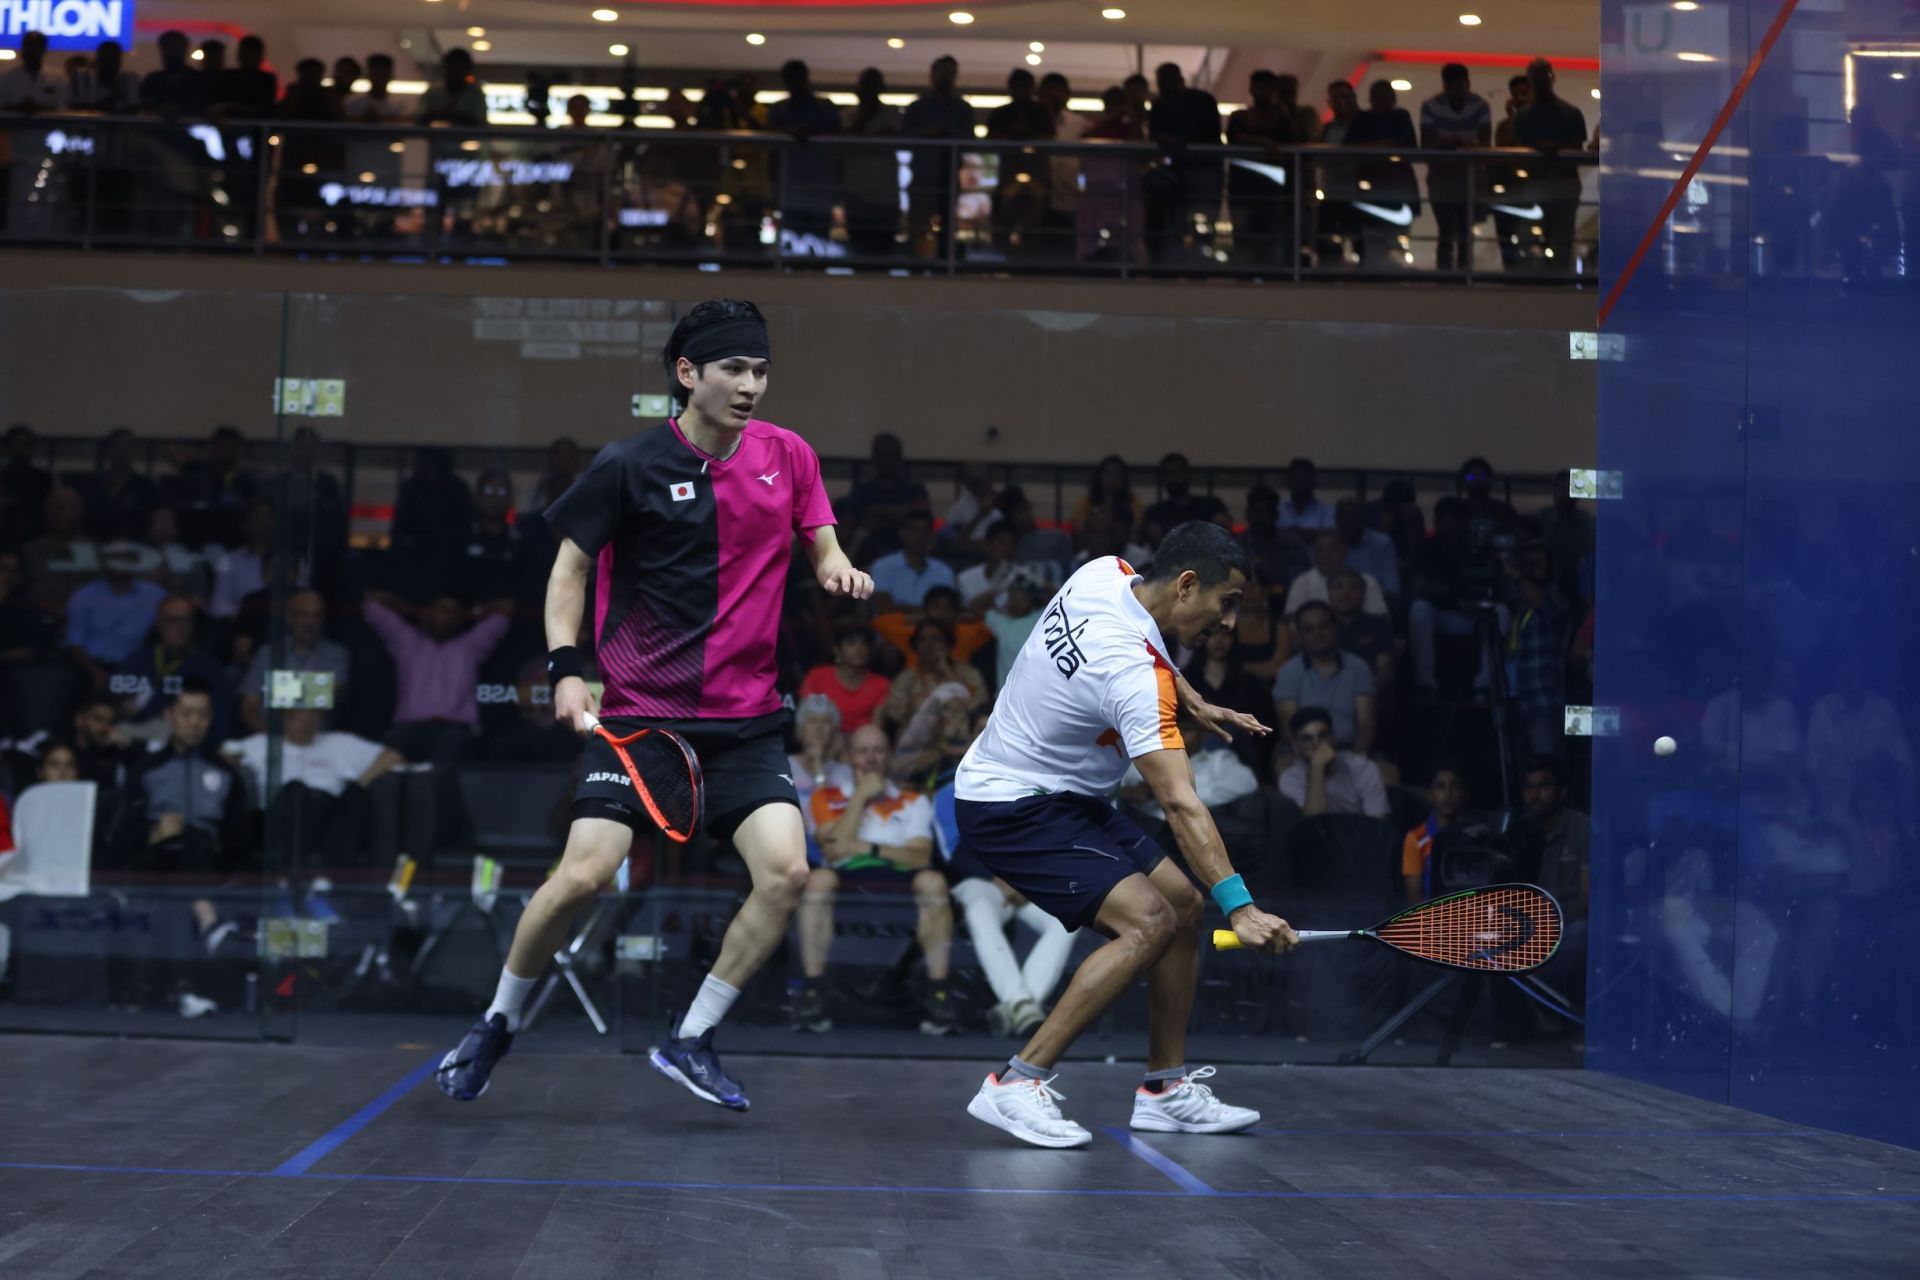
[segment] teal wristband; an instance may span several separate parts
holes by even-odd
[[[1241,875],[1236,874],[1212,886],[1211,893],[1216,903],[1224,914],[1229,915],[1241,907],[1251,905],[1254,901],[1253,897],[1247,889]]]

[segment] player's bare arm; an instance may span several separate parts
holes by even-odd
[[[819,584],[830,595],[863,600],[873,595],[873,581],[870,575],[854,567],[838,543],[833,526],[823,526],[812,531],[809,554]]]
[[[594,561],[570,538],[561,542],[549,580],[544,609],[545,636],[549,652],[576,645],[585,609],[587,585]],[[591,709],[589,692],[583,678],[568,676],[557,681],[552,692],[555,719],[570,724],[578,733],[588,732],[584,717]]]
[[[1181,673],[1175,672],[1175,684],[1181,709],[1204,729],[1225,741],[1232,741],[1234,731],[1246,732],[1255,736],[1267,736],[1272,732],[1271,728],[1249,714],[1208,703]]]
[[[1193,873],[1209,888],[1236,875],[1212,818],[1195,791],[1186,751],[1170,748],[1136,757],[1134,763],[1164,811],[1179,849]],[[1228,921],[1244,947],[1282,951],[1297,945],[1299,939],[1285,920],[1261,911],[1256,905],[1246,904],[1233,911]]]

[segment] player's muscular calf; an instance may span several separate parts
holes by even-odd
[[[1096,917],[1095,926],[1112,939],[1082,962],[1056,1006],[1019,1055],[1022,1060],[1038,1067],[1052,1067],[1063,1052],[1143,973],[1160,961],[1181,928],[1175,909],[1146,876],[1134,874],[1117,884],[1108,894]]]

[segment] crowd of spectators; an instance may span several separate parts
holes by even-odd
[[[1298,77],[1260,69],[1249,77],[1246,106],[1228,113],[1173,62],[1101,89],[1095,111],[1062,73],[1015,68],[1005,79],[1005,104],[980,112],[961,93],[958,61],[942,55],[904,109],[880,69],[861,71],[845,108],[816,91],[808,64],[790,60],[779,71],[784,98],[764,104],[753,72],[711,79],[693,96],[677,87],[657,103],[615,95],[608,105],[627,122],[644,113],[671,129],[776,136],[802,145],[772,148],[743,137],[679,145],[656,128],[612,142],[583,139],[421,148],[414,166],[377,135],[319,130],[312,125],[487,125],[488,98],[471,50],[447,49],[422,94],[396,96],[392,56],[300,59],[283,85],[258,35],[238,40],[230,66],[225,42],[168,31],[156,40],[154,69],[138,76],[116,41],[57,62],[33,32],[0,80],[0,112],[63,112],[211,123],[219,150],[105,148],[90,166],[97,233],[130,231],[136,208],[165,203],[219,213],[234,236],[252,236],[257,209],[269,204],[280,241],[409,236],[436,210],[443,234],[569,248],[634,247],[760,256],[776,236],[787,255],[1197,265],[1226,262],[1255,271],[1311,266],[1398,269],[1414,260],[1404,209],[1420,214],[1423,181],[1404,157],[1318,159],[1298,148],[1477,150],[1499,145],[1561,155],[1595,145],[1581,109],[1555,95],[1553,67],[1542,59],[1511,80],[1500,124],[1461,64],[1448,64],[1414,120],[1387,79],[1364,86],[1331,81],[1322,110],[1302,101]],[[1507,272],[1571,273],[1581,184],[1569,161],[1532,162],[1427,161],[1424,198],[1434,213],[1436,270],[1469,269],[1475,226],[1489,219]],[[595,106],[585,95],[550,101],[547,79],[530,71],[523,105],[536,124],[587,125]],[[43,176],[0,203],[36,235],[53,231]],[[525,182],[456,179],[442,170],[484,160],[536,162]],[[911,156],[904,187],[895,149],[807,146],[833,136],[899,140]],[[1264,151],[1262,161],[1230,161],[1194,148],[1227,144]],[[1102,156],[1101,142],[1154,145]],[[267,122],[294,125],[263,148]],[[1035,151],[1046,142],[1081,144],[1075,151]],[[23,135],[14,167],[34,158]]]
[[[783,616],[778,680],[797,710],[791,759],[816,866],[801,915],[796,1026],[821,1029],[832,1021],[824,989],[836,897],[874,878],[914,897],[929,984],[924,1030],[942,1035],[955,1021],[946,987],[954,911],[945,890],[967,858],[951,830],[951,777],[1052,591],[1089,558],[1116,554],[1142,569],[1172,525],[1198,518],[1234,529],[1255,567],[1237,627],[1176,658],[1199,691],[1262,720],[1274,733],[1222,744],[1186,727],[1197,787],[1228,829],[1271,835],[1296,820],[1353,816],[1406,835],[1403,875],[1433,887],[1426,850],[1467,811],[1462,798],[1503,792],[1493,716],[1509,727],[1508,782],[1565,799],[1559,708],[1583,697],[1591,638],[1592,518],[1568,497],[1524,515],[1504,501],[1492,466],[1472,458],[1430,510],[1405,480],[1368,495],[1324,493],[1311,460],[1286,467],[1283,493],[1256,483],[1236,514],[1171,453],[1144,480],[1120,457],[1101,459],[1060,520],[1040,521],[1029,495],[985,464],[968,465],[939,509],[894,436],[881,434],[836,508],[843,545],[877,582],[871,602],[828,601],[796,561]],[[31,428],[13,427],[0,466],[0,679],[6,690],[0,798],[69,776],[99,785],[95,874],[211,882],[286,873],[266,852],[270,828],[283,843],[276,856],[336,875],[384,878],[396,853],[464,852],[473,833],[460,777],[472,767],[567,771],[579,742],[546,714],[540,606],[554,548],[540,511],[583,467],[580,449],[557,441],[520,499],[507,470],[461,476],[446,450],[423,449],[399,488],[386,539],[348,548],[344,492],[303,428],[283,472],[256,470],[231,427],[144,470],[130,432],[109,434],[90,469],[53,473]],[[995,1026],[1027,1026],[1058,978],[1058,941],[1043,926],[1031,972],[995,951]],[[1584,852],[1573,816],[1544,818],[1536,855],[1574,914],[1584,901]],[[957,895],[968,919],[1036,922],[997,887]],[[1115,797],[1152,830],[1160,819],[1137,786]],[[277,706],[281,749],[273,773],[266,734]],[[428,812],[396,836],[399,808]]]

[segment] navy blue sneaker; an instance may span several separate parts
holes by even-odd
[[[699,1098],[735,1111],[747,1111],[750,1103],[740,1084],[725,1074],[712,1047],[713,1028],[709,1028],[696,1038],[664,1037],[660,1045],[650,1049],[649,1060],[654,1069],[662,1075],[681,1084]]]
[[[436,1082],[443,1093],[456,1100],[469,1101],[477,1099],[486,1091],[493,1068],[510,1050],[514,1035],[508,1031],[504,1014],[497,1014],[476,1024],[457,1047],[444,1057],[435,1074]]]

